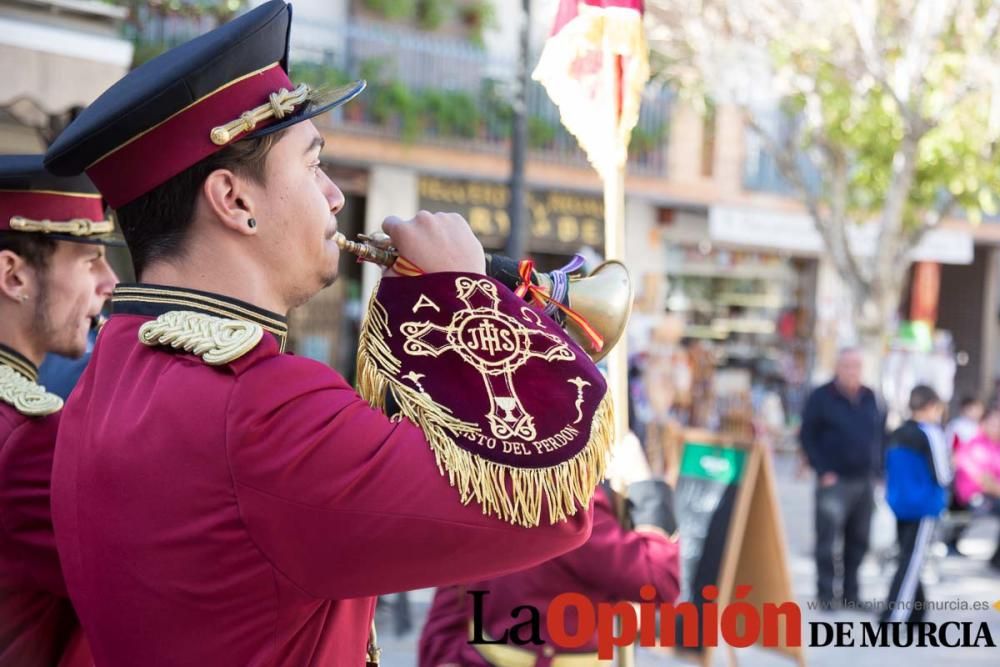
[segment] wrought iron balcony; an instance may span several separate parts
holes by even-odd
[[[509,148],[514,99],[515,63],[499,59],[465,42],[432,37],[422,33],[354,22],[324,29],[329,38],[317,39],[319,28],[311,25],[307,36],[293,44],[292,71],[294,80],[315,85],[336,85],[358,78],[368,79],[369,89],[360,98],[317,121],[339,130],[418,143],[444,145],[505,155]],[[665,175],[671,96],[669,89],[651,85],[645,92],[639,123],[633,134],[628,166],[633,173],[658,176]],[[574,140],[561,125],[558,111],[540,85],[531,81],[527,96],[529,151],[533,158],[562,164],[585,165],[587,161]]]

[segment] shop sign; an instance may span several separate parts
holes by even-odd
[[[563,191],[545,190],[529,190],[526,197],[528,224],[527,244],[530,251],[558,254],[573,254],[585,245],[601,251],[603,245],[603,201],[600,197]],[[509,187],[504,184],[423,176],[419,180],[419,208],[431,211],[454,211],[464,216],[486,249],[498,249],[504,246],[510,233],[510,221],[508,210],[510,195]]]

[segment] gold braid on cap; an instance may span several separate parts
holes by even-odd
[[[81,218],[77,218],[67,221],[33,220],[19,216],[15,216],[10,219],[10,229],[17,231],[65,234],[75,236],[85,236],[110,233],[114,231],[114,222],[107,220],[97,221]]]
[[[143,324],[138,333],[140,342],[148,346],[164,345],[189,352],[202,358],[205,363],[211,365],[222,365],[236,360],[254,348],[260,341],[263,335],[263,328],[257,323],[240,320],[221,318],[192,311],[171,311],[161,315],[155,320]]]
[[[296,107],[304,102],[309,98],[310,88],[307,84],[301,84],[291,92],[284,88],[271,94],[268,102],[244,113],[238,118],[224,125],[213,128],[210,135],[211,141],[218,146],[226,145],[240,135],[254,130],[258,122],[274,118],[281,121],[287,114],[294,112]]]

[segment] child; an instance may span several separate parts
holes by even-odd
[[[891,585],[887,605],[880,618],[881,622],[920,622],[923,617],[923,605],[926,601],[920,580],[920,572],[939,517],[947,503],[947,490],[951,482],[950,450],[940,426],[945,406],[933,389],[920,384],[912,390],[909,401],[911,417],[891,436],[886,456],[886,494],[888,503],[897,517],[897,537],[899,549],[898,568]]]

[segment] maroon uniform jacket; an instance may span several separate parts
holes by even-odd
[[[213,667],[286,666],[361,667],[377,594],[462,581],[530,566],[581,545],[590,533],[591,519],[586,510],[559,524],[526,529],[486,516],[478,505],[465,505],[440,471],[421,430],[407,420],[391,421],[365,403],[339,375],[318,362],[282,353],[286,328],[283,318],[239,301],[198,291],[140,285],[116,289],[113,315],[100,334],[90,363],[65,409],[53,475],[53,514],[69,590],[100,667]],[[191,311],[259,325],[267,331],[253,349],[229,363],[210,365],[199,355],[139,342],[139,327],[167,311]]]
[[[584,545],[569,553],[532,568],[485,581],[438,589],[420,640],[420,667],[490,667],[491,663],[469,643],[473,604],[469,591],[487,591],[482,598],[482,628],[486,637],[498,638],[514,624],[527,620],[524,614],[512,621],[511,613],[517,606],[530,605],[539,610],[541,617],[541,637],[546,643],[542,646],[519,646],[515,648],[535,653],[535,667],[548,667],[558,655],[546,631],[545,616],[550,601],[561,593],[581,593],[596,603],[624,600],[638,602],[640,588],[647,584],[655,586],[658,601],[673,601],[679,593],[679,542],[658,531],[623,530],[603,489],[599,489],[595,497],[592,535]],[[593,654],[596,666],[596,636],[592,643],[573,652]],[[567,627],[572,634],[576,628]]]
[[[63,664],[90,665],[85,643],[80,641],[78,621],[67,596],[53,534],[49,495],[52,464],[60,412],[30,417],[14,407],[14,402],[32,403],[40,399],[57,409],[60,401],[35,383],[38,371],[31,362],[9,348],[0,345],[0,667],[37,667],[57,665],[62,657],[67,657]],[[77,646],[72,660],[66,654],[71,641]]]

